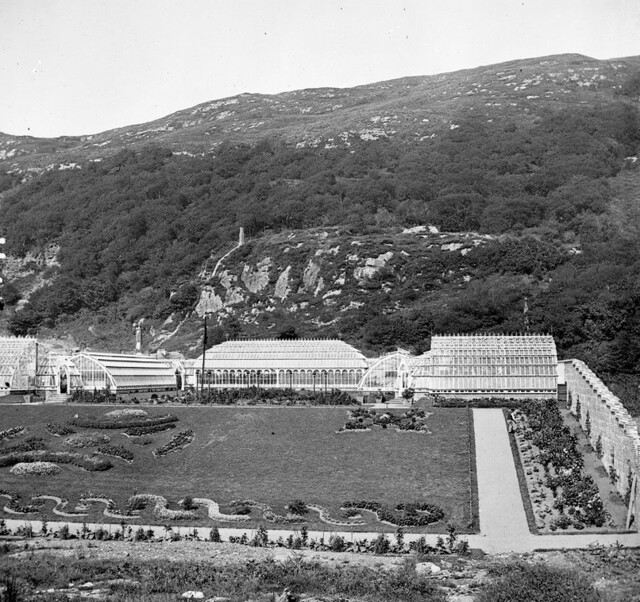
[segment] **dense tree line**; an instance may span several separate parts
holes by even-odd
[[[339,226],[356,236],[427,223],[452,232],[474,231],[503,236],[466,254],[434,252],[422,258],[409,258],[381,273],[371,282],[361,310],[342,317],[328,331],[377,352],[398,345],[425,347],[432,332],[517,331],[525,327],[554,333],[562,351],[581,356],[601,372],[640,374],[639,248],[638,234],[622,227],[611,215],[611,180],[624,166],[626,157],[638,155],[640,132],[639,112],[628,99],[635,89],[632,81],[628,92],[600,105],[544,110],[534,119],[489,119],[469,109],[456,120],[459,126],[419,143],[393,139],[353,142],[351,147],[297,148],[277,140],[264,140],[255,145],[226,143],[204,156],[176,155],[160,146],[124,151],[78,170],[51,171],[20,185],[13,176],[2,175],[3,213],[9,253],[20,255],[59,242],[59,266],[47,269],[48,284],[32,294],[29,303],[11,318],[10,329],[24,335],[78,313],[119,306],[118,319],[165,318],[175,311],[188,312],[199,298],[193,278],[209,255],[230,247],[241,224],[250,237],[284,229]],[[12,288],[6,302],[16,303],[19,297]]]

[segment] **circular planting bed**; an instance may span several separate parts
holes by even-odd
[[[10,470],[11,473],[21,476],[49,476],[57,474],[61,471],[60,467],[55,463],[40,461],[41,462],[23,463],[19,463],[13,466]]]

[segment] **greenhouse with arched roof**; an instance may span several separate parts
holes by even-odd
[[[82,352],[71,357],[70,361],[77,368],[82,388],[86,390],[108,390],[113,393],[126,393],[146,391],[168,391],[181,389],[184,381],[183,376],[184,369],[179,362],[150,356],[92,352]]]
[[[364,355],[352,346],[342,341],[327,339],[309,339],[273,340],[244,340],[228,341],[207,349],[203,359],[202,355],[192,362],[189,383],[197,387],[204,385],[218,387],[242,387],[253,386],[296,389],[322,387],[327,388],[356,389],[369,365]]]

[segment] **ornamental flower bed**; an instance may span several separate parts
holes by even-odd
[[[123,431],[126,436],[133,437],[140,437],[175,428],[175,423],[164,423],[148,426],[140,426],[128,428]]]
[[[360,501],[345,501],[342,506],[345,509],[352,509],[367,510],[375,513],[379,521],[386,522],[396,526],[426,526],[442,520],[445,515],[443,509],[436,505],[423,502],[407,504],[398,504],[395,508],[395,512],[378,502],[362,500]],[[398,516],[398,512],[403,513]]]
[[[120,458],[130,463],[134,460],[134,456],[133,452],[129,450],[122,446],[108,445],[102,445],[97,448],[97,452],[102,454]]]
[[[102,471],[110,469],[113,465],[109,460],[93,456],[82,455],[75,452],[57,452],[46,450],[38,450],[18,453],[12,453],[4,456],[0,456],[0,467],[13,466],[18,463],[25,462],[31,463],[40,461],[47,462],[52,462],[60,464],[72,464],[88,471]]]
[[[47,423],[44,428],[51,434],[55,436],[63,436],[70,435],[75,433],[74,429],[64,425],[56,423]]]
[[[107,413],[104,415],[109,419],[123,420],[140,418],[148,416],[148,412],[144,410],[140,409],[117,409],[119,410],[114,410]]]
[[[179,510],[172,510],[167,508],[168,502],[164,497],[150,494],[137,494],[128,499],[128,507],[138,510],[145,508],[147,505],[154,504],[153,513],[156,518],[160,520],[178,520],[191,519],[195,517],[195,511]]]
[[[416,432],[429,433],[426,421],[430,414],[422,410],[411,409],[400,415],[389,412],[385,412],[378,414],[374,409],[357,408],[349,412],[349,416],[347,421],[344,426],[339,429],[338,432],[357,431],[364,431],[371,430],[376,426],[386,429],[390,427],[394,427],[399,431],[407,432],[411,431]]]
[[[0,431],[0,441],[7,439],[13,438],[21,435],[26,432],[26,427],[22,426],[17,426],[11,428]]]
[[[13,446],[2,448],[0,450],[0,455],[6,455],[15,453],[19,453],[29,451],[42,450],[47,448],[42,438],[36,437],[32,437],[21,443]]]
[[[108,443],[110,440],[108,436],[97,433],[88,433],[84,434],[75,434],[64,440],[65,445],[76,448],[96,447]]]
[[[37,461],[39,462],[23,463],[16,463],[9,471],[13,474],[21,476],[51,476],[60,473],[61,471],[60,467],[54,463],[43,461]]]
[[[91,417],[81,417],[72,419],[69,423],[73,426],[83,428],[108,429],[126,429],[136,427],[147,427],[162,424],[177,422],[178,418],[174,415],[168,414],[166,415],[143,418],[115,419],[99,419]]]
[[[195,435],[191,429],[187,429],[180,432],[173,436],[171,440],[165,445],[155,449],[153,452],[154,456],[162,456],[179,451],[183,449],[194,441]]]

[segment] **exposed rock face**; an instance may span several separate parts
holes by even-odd
[[[388,251],[387,253],[381,254],[376,258],[370,258],[366,259],[364,267],[356,267],[354,270],[354,278],[360,283],[362,283],[366,280],[374,276],[380,269],[384,267],[393,256],[393,251]]]
[[[283,301],[287,298],[290,293],[289,282],[289,275],[291,268],[290,264],[282,273],[276,282],[274,296],[278,298]]]
[[[255,269],[248,265],[245,264],[241,277],[247,288],[252,293],[256,293],[264,289],[269,284],[269,271],[272,264],[271,258],[266,257],[258,263]]]
[[[311,290],[315,286],[320,272],[321,266],[312,259],[307,266],[304,271],[303,276],[303,283],[306,290]]]

